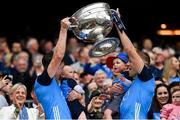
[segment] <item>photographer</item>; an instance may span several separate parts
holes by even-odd
[[[12,77],[13,79],[12,75],[11,75],[0,73],[0,108],[5,107],[3,106],[8,106],[9,104],[8,105],[8,100],[6,98],[7,93],[8,95],[10,88],[11,90],[12,84]]]

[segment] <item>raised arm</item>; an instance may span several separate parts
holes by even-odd
[[[48,74],[50,77],[51,79],[54,76],[60,64],[62,59],[63,59],[66,47],[67,32],[70,24],[68,16],[67,18],[65,18],[61,20],[61,24],[59,36],[57,43],[55,47],[52,59],[47,69]]]
[[[117,25],[122,23],[121,22],[117,23],[119,22],[115,22],[116,27],[121,41],[123,47],[125,52],[127,52],[128,55],[132,64],[134,65],[137,72],[140,73],[141,73],[142,70],[144,66],[144,63],[140,56],[138,54],[134,46],[131,41],[127,35],[124,30],[117,28],[121,25]],[[118,19],[120,19],[120,15],[119,14],[118,9],[117,12],[118,16],[116,17],[119,17]]]

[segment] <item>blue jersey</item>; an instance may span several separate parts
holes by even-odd
[[[49,85],[45,86],[38,83],[36,79],[35,84],[35,93],[39,102],[40,102],[43,108],[45,113],[46,119],[71,119],[71,114],[65,99],[63,95],[59,85],[55,79],[52,79],[51,83]]]
[[[128,84],[128,85],[124,82],[121,80],[117,78],[116,78],[114,79],[113,80],[112,85],[116,84],[114,83],[118,83],[123,87],[123,91],[122,94],[124,94],[129,88],[131,84]],[[116,93],[112,93],[115,95],[116,95]]]
[[[170,84],[174,82],[180,82],[180,77],[178,76],[174,77],[170,77],[169,80]]]
[[[60,86],[63,94],[65,97],[66,99],[68,95],[71,91],[71,90],[75,89],[74,88],[77,84],[77,83],[74,79],[68,78],[63,78],[61,81],[61,86]]]
[[[153,115],[153,119],[158,120],[160,120],[160,112],[154,112]]]
[[[150,108],[152,101],[153,95],[154,97],[155,82],[154,77],[150,77],[152,78],[147,81],[144,81],[140,80],[139,76],[140,75],[136,76],[130,87],[125,94],[121,102],[120,107],[120,119],[147,119],[147,114]],[[143,69],[142,73],[144,71]],[[148,73],[147,71],[146,73]]]

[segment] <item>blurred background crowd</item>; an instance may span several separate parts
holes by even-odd
[[[40,17],[35,18],[35,16],[31,15],[34,18],[26,21],[30,23],[24,26],[19,26],[21,30],[17,27],[22,21],[18,22],[17,26],[15,22],[4,24],[5,18],[0,24],[2,27],[0,31],[0,109],[4,106],[8,106],[13,103],[13,99],[8,96],[12,93],[12,89],[16,83],[21,83],[27,88],[27,96],[25,99],[24,103],[27,107],[32,108],[39,105],[33,94],[33,86],[36,78],[43,70],[42,59],[44,55],[51,52],[56,44],[58,38],[57,34],[59,29],[56,29],[59,27],[57,18],[51,14],[47,21],[45,19],[44,14],[42,14],[42,19],[36,20]],[[145,52],[151,57],[151,63],[150,67],[154,76],[155,76],[156,86],[152,104],[148,114],[149,119],[155,118],[156,114],[160,114],[160,111],[164,105],[172,102],[174,92],[174,89],[180,90],[180,37],[171,35],[169,36],[156,35],[157,26],[170,21],[168,17],[163,17],[167,14],[162,13],[162,18],[156,18],[159,14],[152,15],[151,10],[155,12],[151,6],[151,2],[147,3],[145,9],[147,13],[143,16],[142,12],[138,14],[139,8],[133,5],[129,5],[130,8],[134,8],[137,13],[137,18],[132,18],[131,14],[134,14],[128,8],[127,2],[118,3],[121,4],[118,6],[117,2],[114,1],[109,3],[111,7],[119,7],[122,15],[122,19],[127,27],[127,32],[132,40],[133,43],[137,50]],[[85,43],[76,38],[70,30],[67,39],[65,55],[63,61],[69,68],[63,72],[73,72],[73,77],[83,88],[85,92],[85,105],[87,108],[93,97],[98,97],[102,93],[108,95],[112,84],[112,71],[106,66],[106,60],[109,56],[116,55],[122,51],[121,45],[117,50],[112,53],[102,57],[92,58],[87,54],[94,43]],[[88,108],[88,118],[92,119],[94,118],[99,119],[103,119],[104,111],[108,102],[108,97],[95,102],[93,107]],[[84,1],[79,1],[74,8],[69,7],[67,12],[62,11],[62,8],[54,13],[57,17],[62,12],[61,16],[69,16],[79,8],[78,4],[83,3],[82,6],[88,3]],[[175,30],[177,27],[179,18],[175,18],[171,17],[172,19],[171,23],[166,25],[172,25]],[[33,24],[28,21],[39,21],[40,25],[39,28],[33,26],[38,26],[39,23]],[[112,30],[109,36],[116,36],[116,32]],[[135,19],[142,19],[145,23],[140,23]],[[148,18],[149,21],[157,20],[157,23],[150,22],[146,23]],[[44,21],[48,22],[53,21],[54,23],[46,25]],[[11,25],[15,27],[13,31],[9,30]],[[118,113],[113,115],[113,118],[118,118]],[[43,110],[40,108],[42,117]],[[126,3],[126,8],[122,6]],[[131,12],[128,16],[126,12]],[[145,24],[149,24],[148,26],[142,26]],[[157,9],[157,5],[155,5],[155,9]],[[34,9],[32,5],[30,9]],[[149,26],[153,26],[154,25],[153,29]],[[148,15],[149,13],[149,17],[145,19]],[[42,29],[49,29],[47,31]],[[172,13],[173,16],[176,13]],[[39,16],[41,16],[40,12]],[[26,13],[25,17],[27,17]],[[23,24],[25,24],[23,20]]]

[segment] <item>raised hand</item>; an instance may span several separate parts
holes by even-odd
[[[5,77],[0,78],[0,90],[8,84],[8,80],[6,79],[7,77],[7,75],[3,76]]]
[[[73,28],[74,28],[78,27],[78,23],[79,24],[77,19],[74,17],[70,17],[69,20],[71,23],[70,27]]]
[[[122,87],[119,83],[115,83],[112,87],[111,85],[111,89],[110,92],[112,93],[116,93],[114,94],[118,95],[122,94],[124,89],[123,90],[123,85]]]
[[[119,8],[116,9],[118,10],[115,10],[111,9],[112,15],[113,20],[117,28],[122,32],[123,30],[127,30],[126,29],[120,17]]]
[[[21,109],[21,105],[20,104],[15,97],[15,103],[14,104],[16,108],[15,109],[14,113],[16,117],[17,118]]]
[[[72,101],[76,99],[81,100],[79,99],[83,99],[82,98],[81,94],[77,92],[74,90],[73,90],[69,93],[68,97],[68,101]]]
[[[116,12],[119,17],[122,17],[120,15],[119,8],[118,9],[117,7]]]
[[[67,17],[61,20],[61,28],[68,29],[69,29],[71,22],[69,21],[69,17]]]

